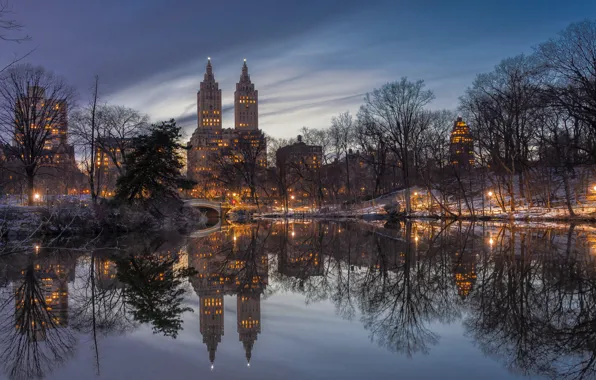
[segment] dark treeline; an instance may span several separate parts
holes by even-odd
[[[396,189],[405,189],[403,200],[406,211],[422,208],[409,189],[413,185],[427,190],[423,203],[436,204],[434,212],[479,214],[480,201],[490,190],[494,207],[504,212],[515,212],[519,207],[564,207],[571,216],[593,198],[596,182],[594,177],[596,122],[596,22],[591,20],[573,24],[554,38],[536,47],[533,54],[504,59],[491,72],[479,74],[461,97],[459,110],[430,110],[434,95],[422,80],[415,81],[405,78],[385,85],[367,94],[357,114],[343,113],[334,118],[327,129],[304,129],[300,132],[305,143],[322,147],[322,163],[288,170],[296,181],[302,182],[299,194],[317,202],[319,196],[328,202],[366,200]],[[458,112],[468,124],[474,140],[474,165],[463,170],[453,165],[449,136]],[[295,142],[274,139],[270,141],[270,150]],[[304,191],[313,186],[316,191]]]

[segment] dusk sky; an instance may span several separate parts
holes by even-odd
[[[196,92],[203,77],[207,57],[211,56],[216,78],[222,90],[224,107],[223,127],[233,127],[233,92],[240,75],[243,57],[247,59],[252,80],[259,91],[260,128],[274,137],[292,137],[303,126],[320,128],[328,126],[331,117],[345,110],[356,112],[366,92],[403,76],[424,80],[436,95],[432,108],[457,108],[458,99],[477,73],[489,71],[503,58],[532,51],[532,47],[554,36],[570,23],[596,17],[596,0],[531,0],[471,1],[420,0],[416,1],[294,0],[215,1],[125,0],[84,1],[78,0],[12,0],[13,18],[24,24],[31,40],[19,45],[3,42],[0,63],[37,47],[26,61],[44,66],[68,79],[78,90],[81,104],[86,104],[94,74],[100,75],[100,91],[105,102],[133,107],[149,114],[154,121],[176,117],[189,137],[196,126]]]

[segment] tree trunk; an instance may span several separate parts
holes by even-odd
[[[35,196],[34,191],[35,193],[34,186],[34,174],[32,173],[27,172],[27,180],[28,200],[28,204],[29,206],[33,206],[35,201],[34,196]]]
[[[569,181],[568,175],[566,169],[563,169],[563,173],[562,174],[564,186],[565,195],[566,203],[570,217],[574,217],[575,215],[572,205],[571,200],[572,202],[572,196]]]

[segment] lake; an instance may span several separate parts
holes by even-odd
[[[449,379],[596,378],[596,228],[587,225],[414,222],[384,228],[382,223],[290,221],[279,220],[245,225],[226,225],[209,233],[197,231],[189,236],[168,235],[80,238],[3,243],[0,260],[0,377],[8,379],[201,379]]]

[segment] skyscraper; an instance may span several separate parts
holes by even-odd
[[[246,60],[244,60],[239,81],[236,85],[234,96],[235,117],[234,128],[223,128],[222,109],[222,94],[214,75],[211,59],[208,59],[206,70],[197,95],[198,127],[194,132],[188,144],[192,148],[187,151],[187,176],[199,183],[194,195],[198,197],[214,197],[226,192],[222,187],[219,171],[229,163],[243,163],[247,160],[254,161],[255,165],[264,169],[266,165],[266,145],[263,133],[258,128],[258,92],[251,81]]]
[[[200,84],[200,88],[197,94],[198,129],[205,128],[215,130],[219,130],[222,128],[221,119],[222,101],[221,97],[222,95],[218,84],[215,80],[210,57],[208,60],[204,79]]]
[[[258,130],[258,91],[254,89],[254,84],[251,82],[246,61],[245,58],[240,79],[240,80],[236,85],[236,90],[234,94],[235,122],[235,129],[240,130]]]

